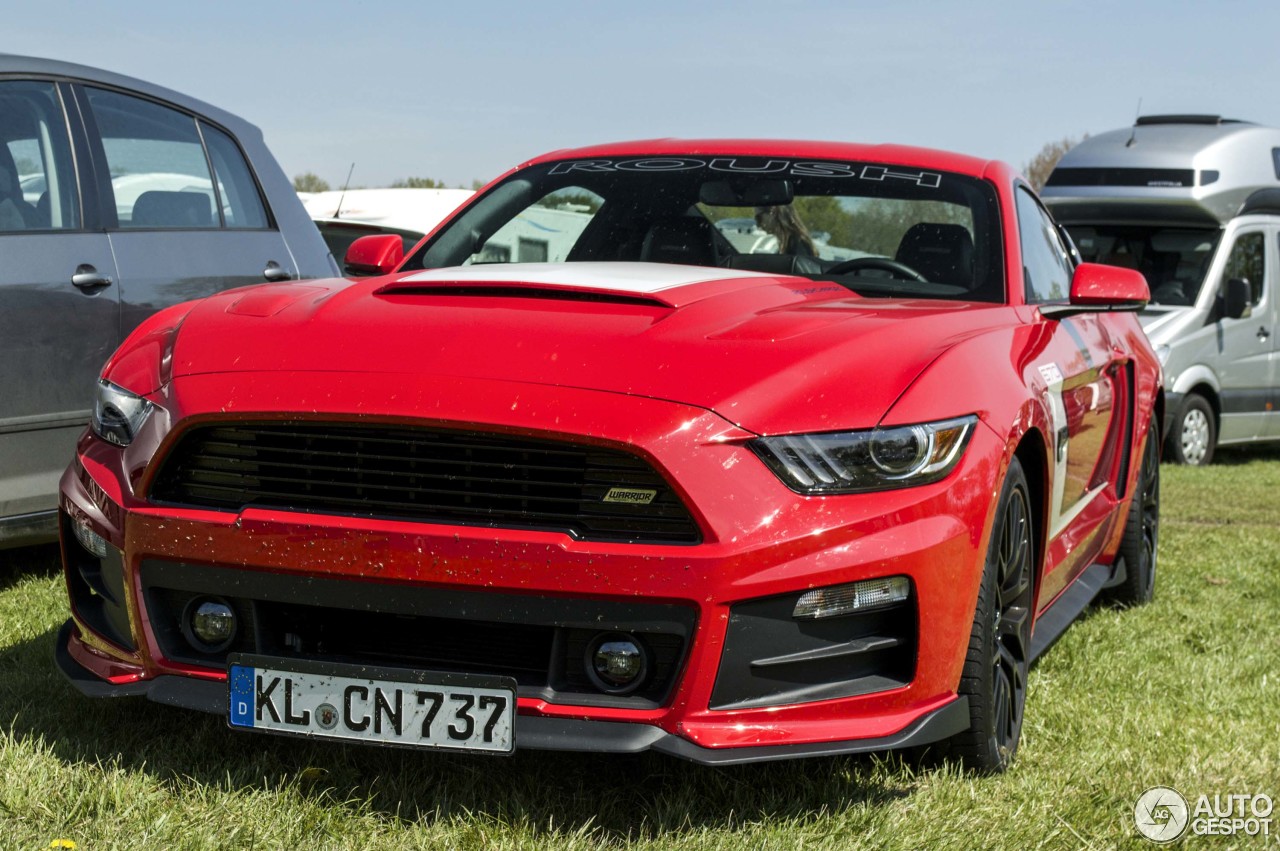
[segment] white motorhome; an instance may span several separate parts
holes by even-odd
[[[1208,464],[1216,446],[1280,439],[1280,370],[1276,336],[1280,254],[1280,130],[1214,116],[1143,116],[1134,126],[1089,138],[1062,157],[1041,195],[1074,240],[1084,260],[1137,268],[1148,280],[1152,299],[1141,320],[1165,368],[1167,455],[1186,464]]]

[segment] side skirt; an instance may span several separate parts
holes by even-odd
[[[1094,599],[1112,577],[1113,567],[1095,563],[1086,568],[1072,583],[1068,588],[1057,597],[1047,610],[1036,619],[1031,645],[1031,662],[1035,661],[1055,643],[1080,614]]]

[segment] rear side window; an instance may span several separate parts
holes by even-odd
[[[80,228],[80,202],[61,101],[54,83],[34,81],[0,82],[0,233]]]
[[[250,168],[235,141],[227,133],[186,113],[139,97],[89,87],[85,89],[101,140],[110,176],[118,225],[122,229],[204,229],[269,227],[268,215]]]
[[[217,183],[218,194],[221,200],[224,223],[227,228],[267,228],[268,224],[266,213],[255,181],[239,148],[232,138],[224,132],[204,122],[200,122],[200,130],[208,149]]]

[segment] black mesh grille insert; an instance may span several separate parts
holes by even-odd
[[[185,434],[167,457],[150,493],[153,501],[236,511],[249,506],[310,512],[563,531],[588,540],[639,542],[698,543],[701,535],[690,514],[666,481],[643,459],[618,450],[505,435],[389,426],[379,424],[265,423],[197,427]],[[631,501],[604,501],[613,490],[615,499]]]

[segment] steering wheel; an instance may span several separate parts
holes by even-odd
[[[839,263],[826,270],[823,274],[832,275],[838,275],[865,269],[877,269],[888,272],[894,276],[907,280],[913,280],[925,283],[930,282],[919,272],[906,264],[888,258],[878,257],[863,257],[850,259]]]

